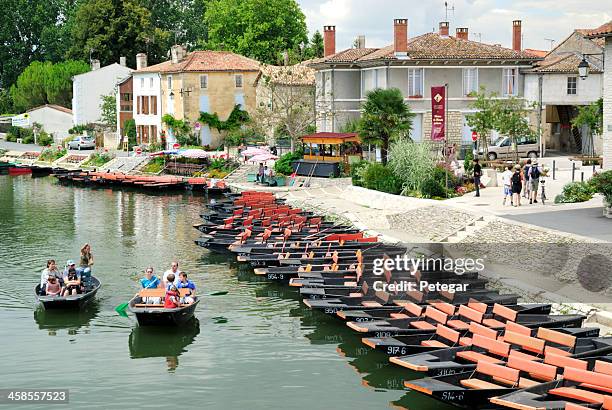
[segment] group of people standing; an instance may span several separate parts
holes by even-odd
[[[541,176],[542,176],[542,170],[539,166],[537,160],[528,159],[522,168],[520,164],[508,165],[506,169],[502,174],[502,179],[504,187],[504,194],[503,205],[505,205],[508,198],[510,199],[510,205],[516,207],[521,205],[521,197],[528,199],[530,204],[537,203],[538,190]]]
[[[164,272],[161,279],[156,276],[152,267],[148,267],[145,271],[145,276],[140,281],[142,289],[154,289],[158,288],[165,289],[164,308],[176,308],[182,305],[195,303],[196,286],[192,281],[188,279],[188,275],[179,269],[179,262],[173,261],[170,268]],[[151,304],[161,304],[161,298],[157,297],[147,297],[144,303]],[[180,289],[186,289],[184,296],[180,296]]]
[[[85,292],[87,281],[91,276],[91,271],[94,261],[91,251],[91,247],[88,243],[81,248],[80,255],[79,266],[72,260],[68,260],[62,272],[59,271],[56,261],[52,259],[47,261],[47,267],[41,272],[40,291],[41,296],[57,296],[61,297],[79,294]]]
[[[263,163],[260,163],[259,166],[256,178],[256,182],[261,183],[271,182],[272,177],[274,176],[273,173],[272,169],[266,165],[265,167]]]

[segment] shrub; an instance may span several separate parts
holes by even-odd
[[[593,191],[592,187],[589,183],[585,182],[573,182],[565,185],[563,188],[562,194],[555,196],[555,203],[570,203],[583,202],[587,201],[591,199],[593,195]]]
[[[14,134],[10,132],[6,134],[6,141],[11,142],[16,142],[17,140],[17,135]]]
[[[226,166],[228,162],[223,158],[215,158],[211,160],[209,167],[209,169],[216,169],[220,170],[226,167]]]
[[[361,160],[350,165],[350,175],[352,182],[353,186],[363,186],[363,174],[365,170],[370,163],[364,160]]]
[[[391,144],[389,152],[390,161],[389,162],[389,167],[401,182],[404,188],[404,193],[419,190],[423,181],[432,175],[435,163],[432,153],[431,145],[425,142],[415,143],[408,139],[400,139]]]
[[[84,165],[89,166],[96,167],[100,167],[102,166],[114,158],[114,155],[111,154],[107,152],[103,153],[96,153],[92,154],[90,158]]]
[[[146,164],[142,171],[146,173],[158,173],[163,170],[163,169],[165,165],[165,157],[161,156],[160,157],[156,157],[152,159],[151,160],[148,164]]]
[[[290,152],[283,155],[275,162],[274,166],[274,170],[277,175],[289,175],[293,173],[292,162],[301,159],[303,155],[301,152]]]
[[[440,183],[440,185],[444,187],[447,181],[448,181],[448,186],[447,188],[455,190],[460,184],[459,180],[450,169],[450,165],[444,163],[440,163],[434,167],[431,177]]]
[[[464,171],[465,175],[469,177],[472,176],[474,166],[473,159],[473,153],[472,149],[468,149],[465,154],[464,163]]]
[[[597,192],[602,194],[608,204],[612,204],[612,170],[599,173],[592,177],[589,181],[589,185],[592,191],[593,192]]]
[[[54,148],[48,148],[43,150],[38,158],[38,161],[51,162],[53,162],[66,155],[67,151],[68,150],[64,149],[59,150]]]
[[[393,194],[399,194],[402,189],[402,184],[390,168],[378,163],[369,163],[363,174],[363,181],[366,188]]]
[[[446,190],[441,182],[434,178],[426,178],[421,185],[420,191],[423,197],[428,198],[442,197],[446,197]]]
[[[52,145],[54,141],[52,136],[43,131],[41,131],[37,138],[37,141],[38,145],[43,146],[47,146]]]

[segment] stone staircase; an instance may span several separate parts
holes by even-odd
[[[247,182],[247,175],[250,174],[257,173],[258,169],[258,164],[242,163],[238,168],[224,178],[223,179],[226,183],[230,184],[234,183],[238,183],[238,184]]]
[[[494,219],[494,217],[486,216],[481,216],[472,220],[463,227],[440,241],[444,243],[456,243],[460,242],[467,237],[474,234],[477,231],[481,229]]]
[[[116,157],[112,160],[103,166],[103,171],[117,172],[121,172],[127,174],[135,170],[148,161],[148,157],[144,156],[138,156],[134,157]]]

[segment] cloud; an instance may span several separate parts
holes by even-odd
[[[494,44],[498,43],[507,47],[511,47],[512,29],[512,20],[519,19],[523,21],[524,48],[549,49],[550,43],[545,39],[555,39],[557,43],[565,38],[576,28],[594,28],[612,19],[612,0],[502,0],[448,0],[449,5],[448,18],[451,24],[451,33],[454,33],[456,27],[468,27],[472,39]],[[297,0],[306,15],[309,31],[322,30],[323,25],[336,25],[337,50],[350,47],[354,39],[361,34],[366,35],[366,46],[371,47],[378,47],[392,44],[393,18],[409,18],[409,37],[436,30],[440,21],[446,18],[445,13],[444,0]]]

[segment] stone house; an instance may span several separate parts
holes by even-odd
[[[361,105],[365,100],[367,92],[376,88],[399,88],[415,116],[411,136],[416,141],[429,140],[431,132],[431,102],[430,87],[448,84],[448,112],[447,133],[449,142],[470,145],[472,131],[466,121],[466,115],[473,111],[474,94],[483,86],[490,92],[497,92],[502,99],[509,96],[524,97],[524,77],[520,70],[529,69],[538,58],[521,50],[521,20],[512,22],[512,49],[470,40],[468,27],[457,27],[455,36],[449,35],[449,22],[439,23],[439,31],[408,37],[408,19],[395,19],[393,44],[380,48],[353,48],[335,52],[335,26],[324,26],[324,57],[311,62],[310,66],[316,70],[317,131],[340,131],[347,121],[359,118]]]
[[[171,48],[171,60],[148,67],[140,67],[134,74],[136,107],[138,111],[139,80],[143,77],[143,85],[151,84],[150,95],[141,102],[143,109],[148,111],[142,115],[151,117],[151,121],[155,120],[155,124],[149,124],[149,135],[145,138],[150,142],[157,141],[162,130],[166,132],[168,144],[174,141],[174,135],[160,122],[163,115],[170,114],[177,119],[186,119],[194,126],[200,117],[200,112],[217,113],[221,120],[226,120],[237,103],[245,110],[250,112],[255,109],[256,101],[255,83],[259,73],[259,62],[227,51],[194,51],[188,54],[182,46],[178,45]],[[216,129],[212,129],[206,124],[201,124],[199,138],[201,145],[209,145],[215,147],[222,144],[221,135]],[[152,125],[159,127],[153,130]],[[136,119],[137,126],[140,120]]]
[[[595,29],[588,32],[588,38],[602,38],[605,40],[604,47],[604,64],[603,107],[603,146],[602,150],[603,158],[603,165],[604,169],[612,169],[612,20]]]
[[[30,127],[35,123],[39,123],[44,131],[53,136],[54,142],[56,143],[60,143],[69,136],[69,131],[73,126],[73,113],[71,109],[57,105],[48,104],[33,108],[27,111]]]
[[[162,124],[161,120],[162,116],[161,101],[161,80],[160,73],[155,71],[147,71],[147,56],[143,52],[136,55],[136,70],[133,74],[133,101],[132,108],[137,134],[137,144],[147,144],[159,141]]]
[[[525,70],[525,99],[530,103],[539,104],[540,94],[542,101],[542,112],[540,116],[543,140],[546,148],[572,153],[582,153],[586,154],[601,153],[602,145],[601,136],[592,136],[589,130],[572,127],[571,122],[578,112],[578,107],[590,104],[600,99],[603,92],[603,39],[590,39],[586,37],[586,30],[575,30],[546,55],[544,59],[536,63],[532,69]],[[585,53],[585,59],[590,67],[590,76],[582,81],[579,76],[578,67]],[[533,120],[536,125],[538,118],[536,109],[533,114]]]

